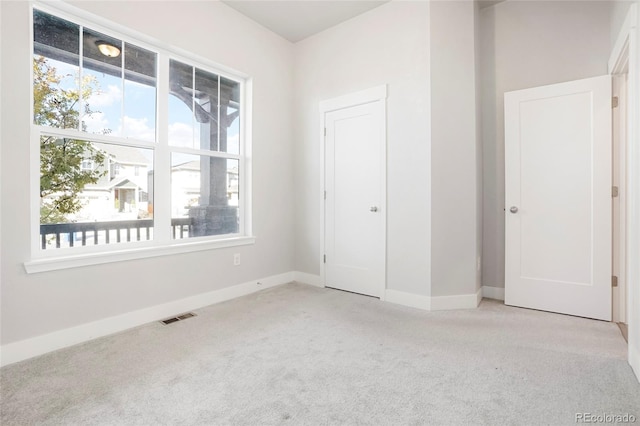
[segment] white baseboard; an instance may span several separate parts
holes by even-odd
[[[486,298],[499,300],[504,301],[505,295],[505,289],[502,287],[482,286],[482,297]]]
[[[387,289],[382,300],[388,302],[425,310],[435,311],[440,310],[471,309],[475,309],[479,305],[482,294],[481,288],[474,294],[450,296],[431,297]]]
[[[431,311],[444,310],[467,309],[473,309],[477,308],[482,296],[482,290],[480,287],[475,294],[470,294],[450,296],[431,297]]]
[[[297,271],[293,271],[293,280],[297,282],[314,286],[319,287],[324,287],[322,280],[320,276]]]
[[[628,348],[628,361],[638,380],[640,383],[640,349],[630,344]]]
[[[431,299],[427,296],[420,295],[388,289],[386,289],[384,295],[382,299],[386,302],[392,303],[425,310],[431,310]]]
[[[125,330],[182,313],[232,299],[272,287],[294,281],[295,272],[289,272],[282,274],[263,278],[163,304],[84,324],[66,329],[4,345],[0,349],[0,366],[4,366],[53,351]]]

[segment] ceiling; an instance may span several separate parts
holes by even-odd
[[[390,1],[346,0],[339,1],[331,0],[299,0],[295,1],[285,0],[221,0],[226,4],[265,27],[294,43],[299,41]]]
[[[258,23],[294,43],[320,32],[390,1],[386,0],[373,1],[365,0],[222,0],[222,2]],[[489,7],[506,0],[476,0],[481,8]]]

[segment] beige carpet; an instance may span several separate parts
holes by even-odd
[[[473,424],[478,425],[576,425],[576,414],[609,415],[633,414],[640,420],[640,386],[625,359],[626,345],[615,324],[504,306],[496,301],[484,300],[478,310],[427,312],[381,302],[373,298],[297,284],[289,284],[196,311],[196,317],[166,326],[154,323],[0,369],[1,425],[219,425],[361,425]]]

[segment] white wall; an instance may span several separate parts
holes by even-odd
[[[482,283],[487,286],[504,287],[504,129],[503,96],[504,92],[607,74],[607,62],[610,51],[610,2],[592,1],[506,1],[481,11],[481,66],[482,88],[483,166],[483,242]]]
[[[432,3],[430,19],[431,65],[431,121],[432,169],[431,173],[432,239],[431,256],[433,297],[475,294],[479,287],[476,264],[480,237],[477,218],[480,214],[478,178],[476,100],[475,3],[470,1],[437,1]]]
[[[429,5],[425,2],[390,2],[296,44],[295,49],[295,196],[296,204],[295,233],[296,237],[295,262],[297,270],[316,275],[320,274],[320,156],[321,150],[319,105],[320,101],[383,84],[388,84],[387,117],[387,192],[387,287],[394,290],[421,295],[430,295],[430,164],[429,91]]]
[[[1,341],[3,345],[85,323],[293,270],[293,222],[292,125],[291,114],[293,51],[291,44],[256,24],[219,2],[118,2],[115,8],[113,2],[77,2],[79,7],[157,39],[162,43],[187,50],[253,77],[253,227],[257,240],[255,245],[117,263],[27,275],[22,263],[29,259],[29,108],[30,66],[28,2],[5,2],[1,3],[2,106],[1,138],[2,260]],[[242,254],[242,265],[233,267],[233,255],[236,251]]]

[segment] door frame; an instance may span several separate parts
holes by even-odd
[[[618,187],[618,195],[612,198],[612,275],[617,276],[618,286],[612,288],[612,321],[627,324],[626,305],[627,298],[626,269],[626,196],[627,189],[626,172],[626,156],[627,122],[626,97],[627,99],[625,74],[612,74],[612,96],[618,98],[618,105],[612,111],[612,184]]]
[[[326,140],[325,136],[326,122],[326,114],[338,110],[375,102],[382,102],[383,115],[384,119],[381,126],[382,140],[380,155],[381,163],[380,183],[382,196],[380,202],[380,212],[384,226],[383,248],[385,255],[385,260],[382,266],[382,287],[380,291],[380,300],[384,300],[386,287],[386,268],[387,256],[386,252],[387,238],[387,221],[386,196],[387,192],[386,183],[386,147],[387,143],[386,130],[386,110],[387,84],[329,99],[320,102],[319,106],[320,124],[319,128],[320,140],[320,188],[319,195],[320,217],[320,253],[319,258],[321,285],[326,288],[326,275],[324,259],[325,251],[325,190],[326,162],[325,155]]]
[[[608,66],[609,73],[613,75],[624,73],[626,67],[628,76],[626,94],[627,117],[638,117],[640,113],[640,98],[637,93],[640,88],[640,55],[638,41],[638,13],[636,4],[631,4],[611,54]],[[627,196],[625,209],[626,219],[626,259],[636,259],[640,257],[640,130],[638,120],[627,119],[627,135],[625,144]],[[627,261],[625,267],[627,290],[628,353],[628,361],[640,381],[640,263]]]

